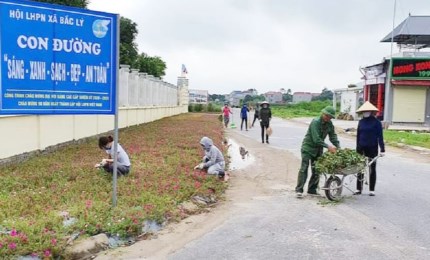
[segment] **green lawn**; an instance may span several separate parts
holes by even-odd
[[[274,105],[271,107],[272,115],[278,117],[286,119],[301,117],[316,117],[321,114],[321,110],[327,106],[332,105],[332,101],[314,101],[310,102],[303,102],[295,104],[281,105]]]
[[[391,130],[385,130],[384,133],[384,139],[387,144],[398,145],[399,143],[407,145],[417,146],[421,147],[428,148],[430,149],[430,133],[423,133],[403,132]]]

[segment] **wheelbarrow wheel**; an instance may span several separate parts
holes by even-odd
[[[328,199],[332,201],[336,201],[340,200],[342,191],[342,182],[340,178],[336,176],[333,175],[328,178],[325,184],[325,194]]]

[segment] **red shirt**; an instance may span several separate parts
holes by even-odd
[[[224,106],[223,111],[224,116],[228,117],[230,112],[231,113],[232,113],[229,107],[225,107]]]

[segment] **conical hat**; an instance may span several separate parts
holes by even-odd
[[[366,101],[356,112],[358,113],[368,111],[380,111],[377,108],[368,101]]]

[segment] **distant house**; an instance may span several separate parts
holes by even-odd
[[[207,104],[209,99],[209,94],[207,90],[202,90],[190,89],[189,92],[189,103],[192,104]]]
[[[364,82],[360,82],[351,87],[340,89],[333,90],[333,93],[335,93],[333,102],[335,105],[338,100],[337,99],[338,95],[340,99],[340,112],[342,113],[346,113],[352,116],[354,117],[352,118],[357,118],[357,116],[356,111],[361,104],[363,104],[363,88]]]
[[[225,96],[227,97],[228,95],[228,100],[227,98],[226,99],[230,104],[231,106],[235,107],[239,107],[241,104],[241,100],[244,100],[246,96],[250,96],[253,97],[258,95],[258,93],[256,89],[247,89],[249,90],[241,91],[234,91],[227,95]]]
[[[245,91],[242,91],[242,93],[244,96],[249,95],[253,97],[253,96],[257,96],[258,94],[257,90],[255,89],[249,89]]]
[[[230,106],[237,107],[241,106],[240,105],[240,100],[243,100],[246,95],[244,95],[242,91],[232,91],[229,96],[229,100]]]
[[[281,92],[277,92],[271,91],[264,94],[265,97],[267,102],[272,103],[270,104],[282,103],[283,99],[282,98],[282,94]]]
[[[225,94],[224,97],[225,102],[228,103],[230,102],[230,94]]]
[[[294,92],[293,95],[293,103],[305,102],[309,102],[311,101],[314,94],[313,94],[309,92]]]

